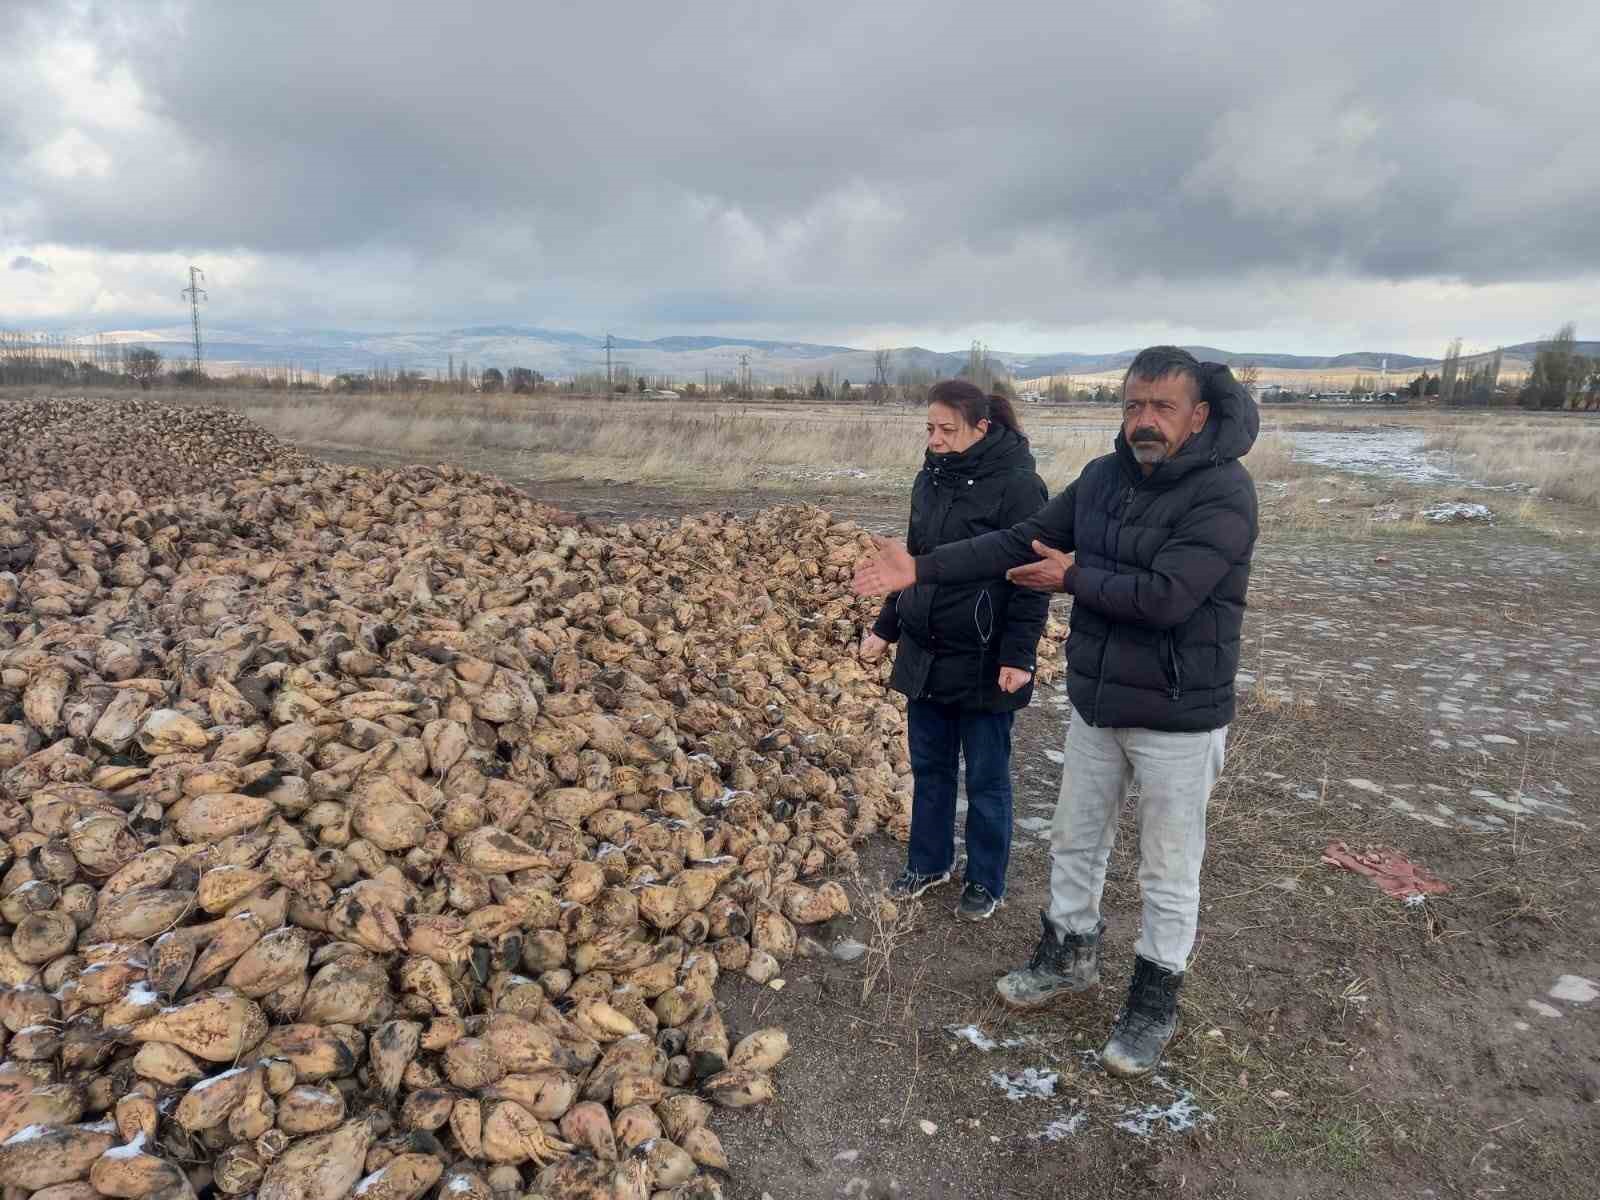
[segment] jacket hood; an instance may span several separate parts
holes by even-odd
[[[1209,404],[1209,414],[1205,425],[1178,453],[1161,465],[1157,474],[1170,480],[1209,463],[1235,460],[1244,457],[1252,447],[1259,432],[1260,419],[1258,407],[1246,388],[1236,380],[1228,366],[1219,363],[1201,362],[1202,398]],[[1116,453],[1128,464],[1137,464],[1123,431],[1119,430],[1115,440]]]
[[[993,424],[983,438],[964,451],[944,454],[925,453],[924,469],[938,476],[946,475],[967,478],[981,478],[1005,471],[1018,470],[1035,471],[1036,465],[1027,437],[997,424]]]
[[[1214,363],[1202,363],[1203,397],[1210,404],[1210,414],[1201,435],[1213,434],[1208,456],[1213,450],[1220,461],[1234,460],[1245,456],[1253,445],[1259,432],[1260,420],[1258,407],[1246,388],[1236,380],[1227,365]]]

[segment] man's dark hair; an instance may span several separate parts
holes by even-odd
[[[1159,345],[1141,350],[1135,357],[1125,373],[1122,389],[1125,394],[1128,381],[1134,379],[1149,382],[1176,375],[1188,378],[1193,386],[1193,400],[1198,403],[1203,397],[1200,363],[1189,352],[1177,346]]]

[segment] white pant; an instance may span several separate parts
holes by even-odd
[[[1195,939],[1199,906],[1199,879],[1205,844],[1206,805],[1223,765],[1227,729],[1181,734],[1138,728],[1096,728],[1073,709],[1066,738],[1061,788],[1052,823],[1049,920],[1059,933],[1092,933],[1097,926],[1109,855],[1116,837],[1119,811],[1134,780],[1139,783],[1140,881],[1143,903],[1142,929],[1135,953],[1172,972],[1183,972]]]

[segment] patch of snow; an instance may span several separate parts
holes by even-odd
[[[1448,502],[1432,505],[1421,510],[1421,515],[1431,523],[1443,524],[1467,522],[1486,522],[1492,520],[1492,512],[1487,506],[1475,503]]]
[[[1554,1006],[1536,999],[1530,999],[1526,1001],[1527,1006],[1535,1012],[1544,1017],[1558,1019],[1562,1017],[1562,1012]]]
[[[1154,1104],[1125,1109],[1122,1120],[1116,1121],[1115,1128],[1142,1138],[1149,1138],[1161,1130],[1174,1134],[1187,1132],[1195,1128],[1198,1123],[1216,1120],[1213,1115],[1201,1111],[1194,1101],[1192,1092],[1185,1090],[1178,1092],[1170,1104],[1164,1107]]]
[[[999,1043],[990,1038],[980,1029],[975,1025],[969,1024],[962,1027],[946,1027],[956,1038],[965,1040],[982,1052],[989,1052],[999,1048]]]
[[[998,1049],[1008,1049],[1021,1047],[1037,1040],[1031,1036],[1018,1037],[997,1041],[988,1037],[975,1023],[964,1026],[947,1026],[946,1030],[957,1038],[968,1042],[980,1051],[989,1052]]]
[[[1381,430],[1301,431],[1291,433],[1293,460],[1360,475],[1375,476],[1422,484],[1447,484],[1491,491],[1528,491],[1528,485],[1501,486],[1486,484],[1462,475],[1443,465],[1449,456],[1430,454],[1425,448],[1425,435],[1421,429],[1385,428]]]
[[[161,1003],[161,997],[149,987],[145,981],[141,980],[134,983],[130,986],[124,996],[124,1002],[139,1005]]]
[[[1051,1071],[1042,1071],[1038,1068],[1029,1067],[1018,1073],[1012,1074],[992,1072],[989,1079],[1005,1093],[1008,1100],[1017,1101],[1032,1098],[1053,1098],[1059,1077],[1058,1073]]]
[[[1565,974],[1559,977],[1554,986],[1549,990],[1548,995],[1555,999],[1576,1003],[1588,1003],[1600,996],[1600,986],[1596,982],[1580,976]]]
[[[135,1158],[144,1153],[143,1148],[146,1136],[144,1132],[140,1130],[131,1141],[124,1145],[113,1147],[105,1151],[102,1157],[115,1160]]]
[[[203,1091],[217,1085],[230,1078],[244,1073],[248,1068],[236,1067],[205,1079],[194,1085],[193,1091]]]
[[[1080,1130],[1087,1119],[1087,1113],[1079,1112],[1067,1118],[1054,1120],[1042,1130],[1029,1136],[1033,1140],[1046,1140],[1058,1142],[1073,1136]]]
[[[40,1138],[51,1132],[53,1127],[40,1124],[33,1124],[25,1127],[14,1134],[5,1141],[2,1145],[10,1145],[22,1143]]]

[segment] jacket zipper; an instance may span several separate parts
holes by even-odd
[[[1175,702],[1179,701],[1181,697],[1181,663],[1176,653],[1175,638],[1169,630],[1163,635],[1166,646],[1172,686],[1169,691],[1170,698]]]
[[[1112,635],[1109,631],[1102,644],[1097,674],[1097,684],[1092,716],[1090,721],[1091,725],[1098,726],[1103,688],[1105,679],[1107,658]],[[1117,516],[1116,534],[1111,537],[1111,550],[1114,556],[1122,521],[1134,498],[1139,484],[1135,483],[1128,486],[1123,493]]]

